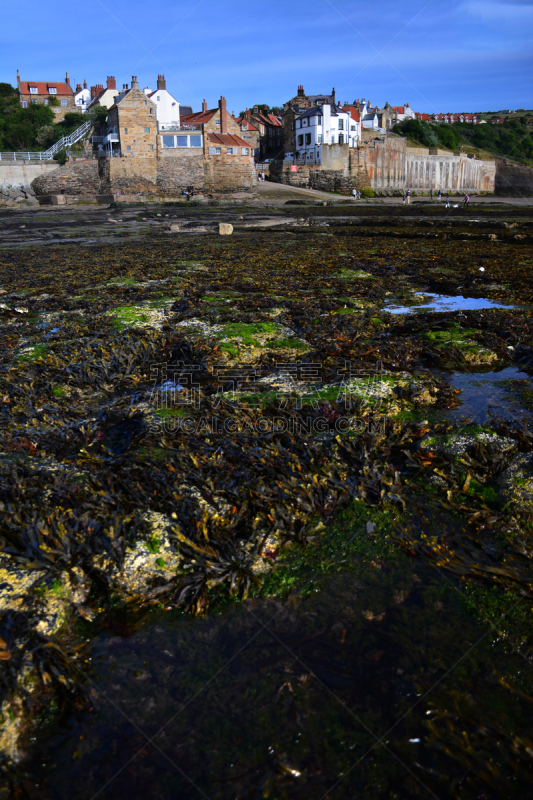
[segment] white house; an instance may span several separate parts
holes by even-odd
[[[296,149],[293,157],[299,159],[312,159],[321,163],[321,153],[323,145],[340,144],[347,144],[353,147],[357,146],[360,136],[359,123],[352,116],[349,111],[344,111],[340,106],[326,103],[320,106],[313,107],[303,112],[294,120]]]
[[[82,113],[86,113],[89,104],[91,99],[91,93],[87,86],[86,80],[85,79],[82,88],[81,84],[77,84],[75,95],[75,103],[76,109]]]
[[[90,100],[88,105],[88,109],[92,109],[96,106],[102,106],[108,109],[115,103],[115,97],[119,92],[116,86],[116,80],[114,76],[108,76],[107,81],[106,88],[99,84],[91,86],[90,95]]]
[[[157,89],[148,95],[155,104],[158,127],[160,131],[179,127],[180,123],[180,103],[166,90],[166,81],[164,75],[159,75],[157,79]]]

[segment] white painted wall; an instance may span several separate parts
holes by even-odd
[[[150,95],[150,99],[156,104],[156,114],[159,130],[161,131],[173,126],[179,126],[180,122],[180,103],[165,89],[158,89]]]
[[[91,96],[89,89],[82,89],[75,94],[75,101],[76,109],[84,113],[87,111],[87,107],[90,102]]]
[[[324,104],[321,108],[322,116],[314,116],[295,119],[296,150],[299,158],[314,159],[321,163],[321,150],[323,145],[338,144],[342,137],[342,143],[347,144],[353,147],[357,146],[360,136],[359,123],[353,120],[348,112],[342,111],[332,116],[330,104]]]

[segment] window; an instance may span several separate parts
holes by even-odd
[[[30,87],[30,94],[38,94],[38,88],[36,87]]]
[[[150,115],[152,115],[153,111],[152,107],[151,109],[150,107]]]
[[[148,134],[150,133],[150,129],[149,127],[145,127],[144,129],[144,133],[148,133]]]
[[[159,102],[160,100],[160,96],[157,96],[156,100]]]
[[[312,134],[309,133],[305,134],[305,143],[306,145],[310,145],[311,143],[311,135]]]
[[[234,153],[234,148],[232,147],[227,147],[227,154],[229,154],[233,155]]]
[[[57,94],[57,90],[56,87],[50,87],[49,85],[48,90],[49,94]]]
[[[248,156],[249,154],[249,149],[247,148],[241,148],[241,154],[245,156]]]
[[[22,107],[25,108],[27,107],[27,103],[26,101],[22,101]]]
[[[32,98],[31,102],[33,103],[31,104],[37,104],[38,102],[39,101],[35,98]]]
[[[175,136],[163,136],[162,139],[162,144],[163,148],[172,148],[175,146],[174,141]]]
[[[150,151],[153,151],[154,147],[153,149],[153,145],[150,145]]]
[[[61,106],[66,106],[68,105],[68,101],[67,98],[62,98],[61,101]]]
[[[322,138],[322,134],[319,133],[317,139],[318,137],[318,144],[322,143],[323,139]]]
[[[338,128],[339,130],[343,130],[344,128],[344,121],[343,119],[339,119],[338,122]]]
[[[126,134],[128,133],[128,129],[127,126],[124,130],[124,133]]]
[[[298,146],[300,146],[300,148],[303,144],[303,135],[299,135],[298,138]]]
[[[222,148],[218,147],[213,148],[215,149],[215,154],[221,154],[221,149]]]
[[[339,144],[343,144],[344,142],[344,136],[343,134],[339,134]]]
[[[201,147],[202,145],[202,139],[201,135],[191,135],[189,138],[189,146],[192,147]]]
[[[350,127],[351,132],[352,131],[355,131],[356,129],[356,127],[353,123]]]
[[[308,121],[309,120],[305,119],[303,120],[302,121],[302,126],[307,126],[308,122]]]
[[[147,101],[145,100],[144,99],[143,103],[146,107],[147,104]]]
[[[177,147],[187,147],[188,145],[188,137],[186,136],[177,136]]]
[[[44,101],[44,103],[47,107],[49,100],[48,102],[48,98],[47,97]]]
[[[127,146],[126,149],[128,151],[132,150],[131,149],[131,146]]]
[[[220,120],[216,120],[215,123],[216,125],[220,125]]]

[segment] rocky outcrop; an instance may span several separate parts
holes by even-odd
[[[101,181],[97,160],[89,160],[85,162],[81,161],[69,163],[46,175],[42,175],[32,181],[32,188],[37,196],[48,195],[69,195],[100,194]]]
[[[518,164],[502,159],[496,158],[495,194],[503,196],[529,196],[533,195],[533,167]]]

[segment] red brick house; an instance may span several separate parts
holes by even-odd
[[[17,69],[17,86],[19,93],[21,104],[23,108],[29,107],[30,104],[40,104],[52,107],[55,117],[54,123],[61,121],[67,112],[76,111],[75,99],[74,92],[70,85],[68,71],[64,82],[58,81],[21,81],[19,72]]]

